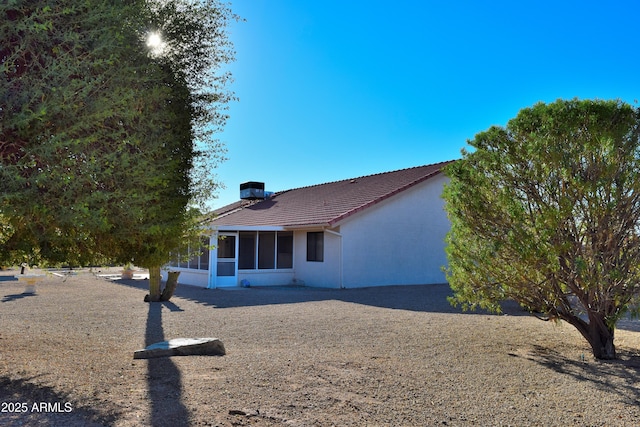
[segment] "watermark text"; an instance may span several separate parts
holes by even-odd
[[[59,401],[55,402],[21,402],[17,401],[15,402],[0,402],[0,413],[69,413],[73,411],[73,405],[69,402],[63,402]]]

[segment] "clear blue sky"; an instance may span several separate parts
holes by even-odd
[[[226,143],[228,160],[215,171],[226,187],[212,205],[216,208],[239,199],[239,183],[252,180],[265,182],[267,190],[276,191],[458,158],[468,139],[493,125],[503,125],[521,109],[540,101],[552,102],[559,98],[582,98],[619,99],[631,103],[640,97],[639,21],[640,1],[579,1],[549,0],[519,1],[339,0],[232,0],[231,8],[247,21],[232,24],[231,33],[238,59],[230,67],[235,79],[232,87],[240,101],[231,104],[228,124],[219,138]]]

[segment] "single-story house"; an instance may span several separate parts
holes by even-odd
[[[297,284],[316,287],[345,288],[391,285],[434,284],[446,282],[442,267],[446,262],[444,238],[450,227],[441,196],[447,178],[441,171],[451,161],[321,184],[273,193],[264,192],[264,183],[250,182],[241,185],[239,201],[214,211],[209,225],[210,235],[203,241],[214,248],[186,262],[167,267],[180,273],[180,283],[212,288],[236,286],[263,286]]]

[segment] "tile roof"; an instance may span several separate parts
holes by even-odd
[[[321,184],[278,192],[268,199],[255,201],[241,200],[213,211],[215,218],[210,222],[215,226],[278,226],[289,227],[318,225],[331,226],[355,213],[382,201],[440,173],[442,168],[453,161],[439,163]]]

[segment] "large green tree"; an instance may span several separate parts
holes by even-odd
[[[160,299],[159,267],[168,261],[170,251],[197,237],[197,203],[206,199],[216,184],[208,170],[220,159],[222,149],[213,134],[225,124],[225,104],[232,98],[226,87],[230,77],[219,68],[234,57],[226,32],[227,21],[233,17],[229,9],[212,0],[125,1],[15,0],[0,5],[0,106],[0,260],[4,263],[19,261],[85,264],[103,261],[133,262],[152,270],[151,299]]]
[[[453,302],[467,308],[482,308],[499,311],[499,302],[510,297],[541,318],[563,320],[574,326],[589,343],[596,358],[615,359],[614,332],[617,321],[631,310],[637,312],[640,287],[640,112],[632,106],[619,101],[559,100],[549,104],[540,103],[523,110],[504,127],[492,127],[468,142],[475,150],[463,153],[463,159],[449,166],[446,171],[451,180],[443,193],[452,226],[447,238],[448,279],[454,292]]]

